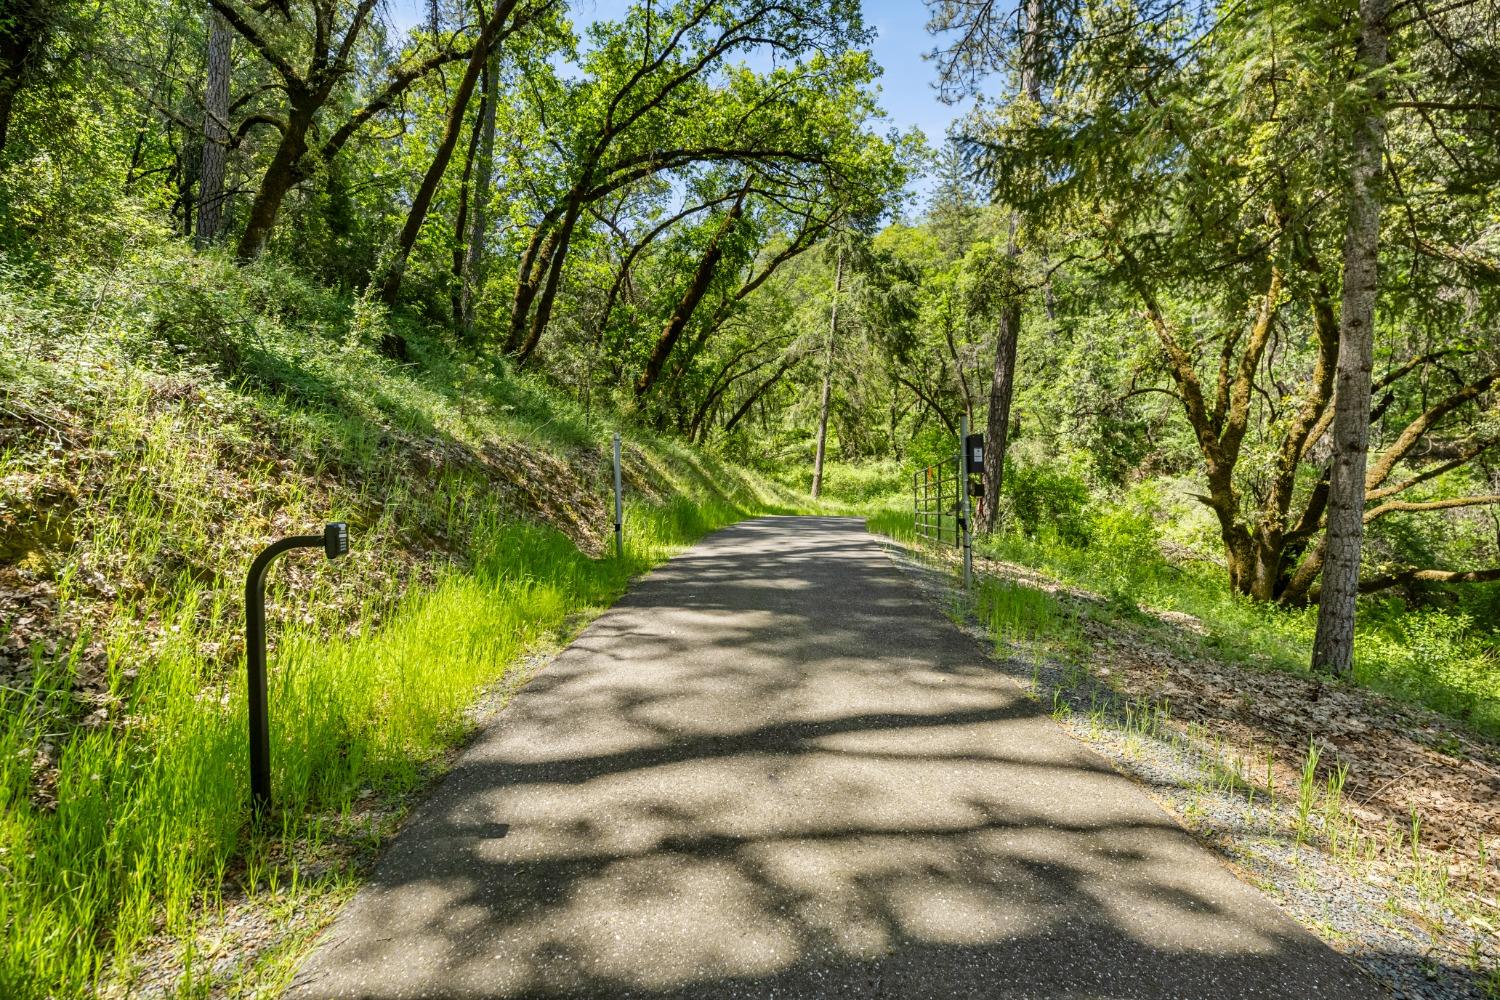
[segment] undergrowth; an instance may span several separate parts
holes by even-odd
[[[1185,613],[1195,619],[1202,632],[1178,636],[1223,660],[1307,674],[1308,655],[1316,625],[1316,608],[1284,608],[1255,602],[1227,591],[1220,567],[1203,563],[1172,564],[1149,549],[1120,549],[1107,544],[1073,546],[1052,537],[1033,539],[1014,533],[980,540],[975,550],[987,556],[1043,571],[1064,582],[1104,594],[1115,607]],[[1355,644],[1355,682],[1390,696],[1440,711],[1491,738],[1500,738],[1500,672],[1494,639],[1476,629],[1470,617],[1440,609],[1408,608],[1399,601],[1366,601],[1361,604]]]
[[[1100,595],[1115,614],[1139,617],[1139,609],[1187,614],[1198,626],[1191,631],[1177,628],[1177,639],[1223,660],[1305,674],[1316,621],[1316,607],[1286,608],[1253,601],[1229,591],[1223,568],[1206,558],[1163,556],[1159,534],[1160,512],[1149,492],[1120,502],[1091,504],[1085,492],[1067,493],[1066,502],[1037,500],[1034,476],[1016,476],[1017,495],[1004,498],[1009,517],[1002,532],[975,538],[975,554],[1017,564]],[[1355,642],[1354,681],[1392,697],[1440,711],[1492,739],[1500,738],[1500,638],[1462,607],[1411,606],[1397,597],[1372,596],[1361,599]],[[914,536],[910,504],[878,507],[866,512],[869,529],[907,542]]]
[[[200,996],[219,978],[249,975],[241,963],[213,973],[194,960],[198,928],[233,890],[281,899],[292,909],[349,881],[349,867],[320,869],[312,858],[359,802],[396,802],[431,779],[470,728],[469,707],[530,652],[559,640],[621,593],[631,578],[708,531],[796,499],[745,473],[669,442],[627,431],[625,557],[609,553],[608,431],[503,364],[461,351],[418,321],[310,285],[270,259],[247,269],[167,243],[42,284],[0,280],[0,734],[0,995],[18,998],[130,993],[152,970],[143,955],[162,946],[178,953],[167,988]],[[270,539],[337,519],[351,523],[351,557],[332,564],[306,554],[283,557],[271,574],[271,701],[274,816],[257,828],[248,817],[241,589],[248,559]],[[391,330],[406,338],[414,361],[396,364],[375,349]]]
[[[982,625],[997,654],[1019,680],[1030,670],[1029,691],[1060,722],[1164,794],[1187,826],[1202,832],[1214,846],[1246,860],[1270,892],[1296,883],[1300,900],[1308,889],[1335,897],[1349,881],[1382,887],[1387,907],[1384,917],[1357,908],[1345,913],[1344,927],[1363,920],[1385,928],[1394,917],[1426,943],[1423,976],[1473,983],[1483,992],[1500,979],[1493,947],[1495,871],[1484,827],[1454,839],[1453,811],[1439,817],[1449,834],[1432,844],[1425,815],[1414,804],[1381,826],[1370,799],[1417,771],[1401,758],[1396,776],[1367,779],[1361,794],[1349,795],[1350,776],[1369,762],[1354,744],[1329,741],[1329,733],[1296,729],[1302,744],[1285,744],[1275,727],[1222,726],[1190,708],[1181,718],[1167,693],[1134,685],[1114,658],[1117,641],[1125,654],[1140,639],[1162,645],[1164,621],[1142,611],[1152,577],[1117,564],[1092,567],[1074,561],[1074,546],[1047,554],[997,539],[996,550],[1033,570],[1007,569],[1008,577],[981,572],[969,591],[954,585],[944,602],[953,618]],[[870,530],[911,539],[911,517],[907,511],[891,510],[867,518]],[[956,560],[947,552],[925,544],[916,550],[925,562],[953,573]],[[1092,596],[1082,587],[1056,587],[1046,577],[1092,580]],[[1301,912],[1300,916],[1329,937],[1343,934]],[[1233,622],[1250,642],[1253,618]],[[1330,732],[1337,734],[1341,723],[1360,722],[1330,715]],[[1432,757],[1419,746],[1412,746],[1419,762]],[[1234,659],[1226,649],[1215,660]],[[1415,777],[1412,786],[1431,784]]]

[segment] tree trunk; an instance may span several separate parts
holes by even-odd
[[[1003,306],[996,335],[996,354],[990,387],[983,466],[984,501],[981,521],[983,532],[993,532],[998,525],[999,505],[1003,481],[1004,461],[1007,448],[1017,346],[1021,323],[1020,301],[1012,299]],[[1013,235],[1007,253],[1014,259],[1019,253]]]
[[[999,509],[1014,387],[1017,347],[1022,321],[1022,301],[1018,290],[1012,289],[1007,295],[999,320],[996,337],[996,350],[989,397],[983,467],[983,509],[980,521],[984,532],[993,532],[998,525]],[[1025,0],[1025,26],[1022,42],[1020,87],[1027,98],[1039,105],[1041,101],[1040,61],[1042,0]],[[1010,219],[1007,254],[1013,268],[1018,266],[1021,254],[1017,233],[1021,223],[1019,215],[1013,212]]]
[[[489,205],[493,180],[493,157],[497,111],[499,66],[496,54],[492,53],[485,80],[480,113],[482,126],[476,163],[477,173],[473,187],[470,229],[468,235],[465,262],[461,273],[459,319],[464,336],[472,340],[475,315],[475,297],[483,279],[483,255],[487,240],[489,223]]]
[[[471,182],[482,126],[484,93],[482,88],[479,113],[472,128],[461,175],[457,209],[455,216],[451,265],[450,309],[453,322],[456,327],[462,327],[462,319],[464,270],[471,203]]]
[[[307,151],[307,136],[314,120],[311,102],[293,106],[287,121],[287,127],[262,179],[251,205],[248,220],[237,247],[237,256],[243,262],[253,261],[263,252],[272,232],[279,209],[286,195],[301,178],[301,162]]]
[[[15,99],[27,81],[33,58],[47,44],[52,31],[48,6],[39,0],[22,0],[7,4],[4,13],[0,15],[0,155],[5,150]]]
[[[231,34],[229,27],[218,12],[210,9],[204,99],[203,147],[200,169],[196,241],[201,248],[216,241],[222,231],[225,199],[224,185],[230,134],[228,126],[229,119]]]
[[[12,116],[16,86],[10,80],[0,80],[0,156],[4,153],[6,146],[9,126]]]
[[[681,299],[664,326],[636,383],[635,392],[637,399],[643,399],[656,383],[673,349],[711,283],[722,256],[722,241],[742,215],[744,201],[749,189],[749,180],[747,180],[720,227],[715,233]]]
[[[515,353],[517,364],[524,364],[538,345],[548,323],[559,285],[573,231],[584,206],[582,193],[570,198],[567,211],[558,229],[548,241],[545,265],[546,279],[536,300],[536,307],[531,317],[526,339]],[[539,283],[542,275],[538,273],[536,279]],[[539,262],[539,270],[544,266]]]
[[[746,397],[724,425],[723,430],[725,434],[731,433],[736,425],[748,414],[756,402],[760,400],[766,391],[782,378],[800,358],[794,353],[789,353],[777,371],[763,382]]]
[[[1351,671],[1363,525],[1370,409],[1374,311],[1378,294],[1378,254],[1382,172],[1385,136],[1383,71],[1388,62],[1389,0],[1360,0],[1359,60],[1365,73],[1366,102],[1354,137],[1350,168],[1349,210],[1344,247],[1344,273],[1333,424],[1333,453],[1318,621],[1312,652],[1312,668],[1346,677]]]
[[[556,217],[548,215],[537,224],[518,264],[516,284],[503,351],[507,354],[515,354],[522,345],[531,306],[550,259],[551,248],[554,244]]]
[[[481,29],[479,36],[454,96],[440,143],[412,203],[381,287],[381,298],[388,305],[394,305],[404,274],[406,264],[461,135],[468,105],[481,73],[488,61],[499,27],[517,0],[497,0],[495,8]]]
[[[811,495],[815,500],[820,496],[825,462],[827,430],[830,411],[834,348],[837,332],[838,308],[842,285],[844,258],[841,248],[836,261],[836,278],[833,293],[829,330],[825,352],[813,477],[811,487]]]

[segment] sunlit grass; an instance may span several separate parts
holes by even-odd
[[[316,836],[317,817],[346,810],[364,787],[393,795],[427,781],[445,751],[466,734],[465,711],[485,687],[500,679],[525,651],[558,633],[572,614],[611,603],[632,577],[696,537],[744,515],[728,505],[683,502],[631,510],[625,559],[589,559],[551,528],[494,520],[480,528],[475,563],[402,600],[385,624],[333,642],[306,627],[282,628],[272,657],[271,716],[276,814],[266,832],[254,833],[248,826],[244,683],[239,673],[224,677],[197,649],[191,592],[183,592],[167,632],[173,637],[142,673],[125,709],[135,722],[123,732],[106,728],[80,731],[61,752],[55,813],[39,810],[28,799],[33,742],[44,737],[23,721],[40,716],[47,699],[67,697],[67,660],[50,668],[44,658],[27,691],[0,690],[0,764],[5,880],[0,882],[1,992],[8,997],[81,995],[92,989],[109,958],[124,966],[143,939],[157,931],[188,937],[199,900],[215,892],[229,863],[253,855],[264,837],[288,844]]]
[[[1044,530],[1034,535],[1009,532],[976,538],[976,554],[1036,569],[1057,580],[1098,594],[1112,613],[1150,624],[1140,610],[1185,613],[1197,622],[1194,632],[1158,625],[1158,632],[1190,648],[1254,667],[1305,673],[1316,622],[1316,607],[1288,608],[1257,602],[1228,591],[1222,567],[1207,562],[1171,563],[1129,532],[1098,531],[1098,537],[1078,543]],[[1480,632],[1468,616],[1431,608],[1408,608],[1397,600],[1362,600],[1356,638],[1354,681],[1377,691],[1442,712],[1491,737],[1500,736],[1500,658],[1492,640]],[[869,530],[908,542],[913,538],[912,511],[900,507],[878,510],[867,517]],[[981,587],[980,604],[989,599]]]
[[[883,508],[866,514],[866,525],[870,532],[887,536],[901,541],[910,542],[914,537],[914,525],[912,513],[909,509],[899,509]]]
[[[974,598],[976,616],[986,624],[995,640],[997,651],[1004,652],[1008,643],[1025,643],[1044,637],[1067,640],[1073,636],[1075,629],[1074,621],[1055,596],[1035,587],[999,578],[983,577],[977,581]]]
[[[1287,608],[1256,602],[1228,591],[1221,567],[1205,563],[1174,565],[1158,557],[1113,550],[1109,544],[1070,545],[1053,538],[1011,534],[982,539],[977,548],[984,554],[1044,571],[1055,578],[1105,595],[1116,609],[1127,613],[1134,607],[1184,613],[1196,620],[1199,632],[1177,634],[1180,641],[1224,660],[1305,674],[1316,621],[1316,607]],[[1355,651],[1355,681],[1374,690],[1443,712],[1490,736],[1500,735],[1500,669],[1493,649],[1466,618],[1435,609],[1408,609],[1397,602],[1369,600],[1361,604]]]
[[[562,394],[493,360],[456,354],[428,330],[405,326],[419,364],[395,365],[371,347],[390,317],[350,317],[350,303],[269,262],[246,268],[187,253],[146,259],[128,273],[74,273],[71,285],[29,290],[0,284],[0,400],[18,429],[0,450],[0,513],[0,542],[21,549],[26,577],[54,588],[56,619],[83,623],[62,649],[35,644],[29,669],[0,687],[0,998],[66,998],[134,991],[145,952],[173,951],[168,970],[182,995],[207,995],[216,975],[195,951],[197,929],[214,920],[231,891],[265,903],[278,922],[290,921],[311,899],[345,891],[354,873],[345,863],[314,864],[331,837],[374,845],[384,834],[353,821],[373,801],[399,813],[403,796],[428,782],[470,730],[470,710],[483,691],[618,597],[630,579],[710,530],[796,499],[729,465],[628,427],[626,555],[591,558],[560,531],[518,517],[549,518],[585,542],[608,537],[608,428],[587,420]],[[353,551],[335,564],[311,553],[288,555],[273,570],[270,592],[272,757],[276,810],[262,827],[249,824],[240,589],[251,554],[275,535],[314,530],[331,518],[350,522]],[[97,703],[108,709],[97,725],[85,723]]]

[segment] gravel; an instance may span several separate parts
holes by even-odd
[[[1222,760],[1223,735],[1205,726],[1168,722],[1156,736],[1127,725],[1127,708],[1138,713],[1140,692],[1119,689],[1117,677],[1105,677],[1038,650],[1012,650],[1011,654],[993,657],[998,667],[1022,683],[1041,704],[1054,706],[1054,718],[1072,735],[1137,782],[1186,829],[1212,848],[1242,880],[1260,889],[1286,913],[1356,963],[1397,997],[1429,1000],[1493,1000],[1500,978],[1493,970],[1500,966],[1500,939],[1476,927],[1449,906],[1419,892],[1401,870],[1382,861],[1346,863],[1309,843],[1297,844],[1295,803],[1282,799],[1270,804],[1263,793],[1253,800],[1244,790],[1227,790],[1214,772]],[[993,636],[968,610],[969,602],[945,561],[929,559],[889,540],[885,546],[894,563],[968,634],[992,650]],[[1315,813],[1309,820],[1318,827],[1323,817]]]

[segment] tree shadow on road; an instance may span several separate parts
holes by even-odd
[[[1374,985],[1234,877],[1131,784],[1069,738],[899,577],[875,546],[840,519],[769,519],[736,526],[652,574],[530,684],[419,811],[293,987],[295,995],[503,997],[1364,997]]]

